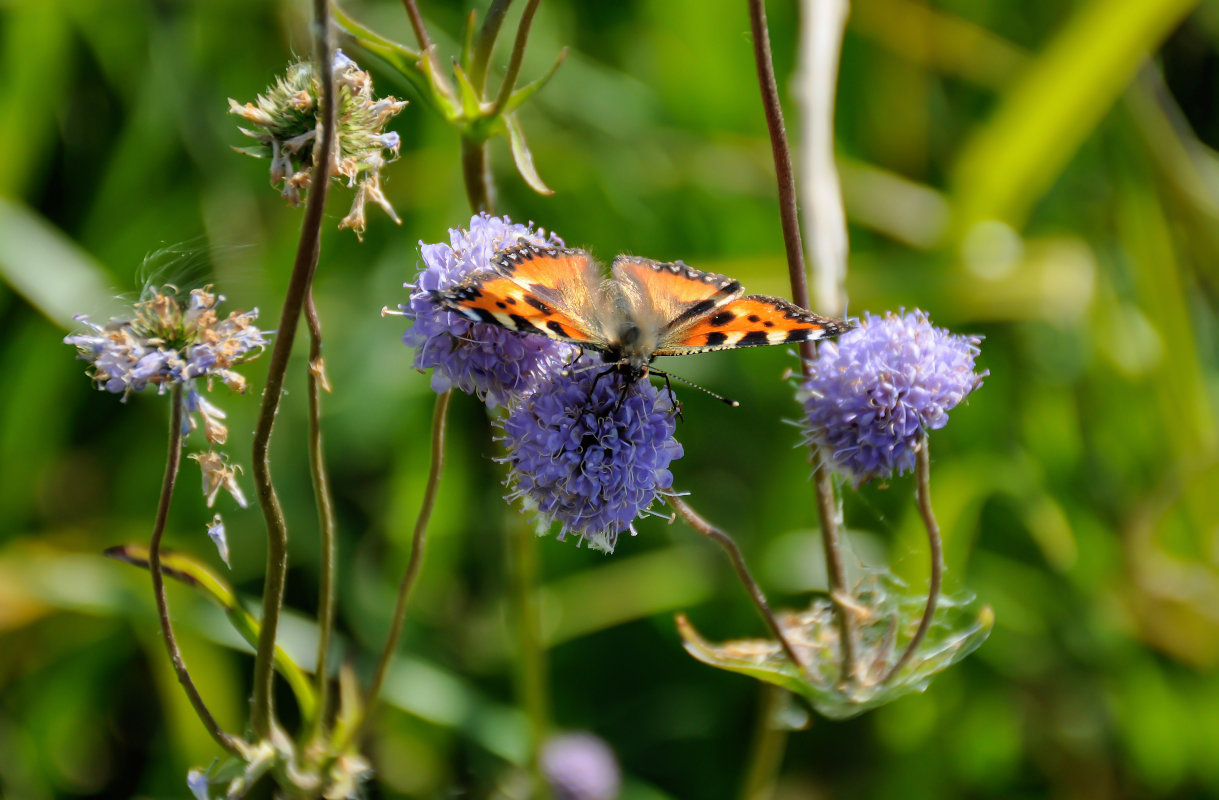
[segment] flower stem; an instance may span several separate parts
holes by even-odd
[[[756,69],[771,143],[779,194],[780,214],[789,272],[793,301],[804,308],[811,308],[799,221],[797,195],[791,156],[774,71],[764,4],[764,0],[748,0]],[[845,680],[854,674],[850,618],[843,600],[850,594],[842,564],[841,541],[832,484],[827,471],[819,466],[814,473],[819,514],[826,556],[830,598],[834,606],[842,643],[843,668],[841,677]],[[800,343],[801,368],[806,379],[810,376],[816,349],[810,340]]]
[[[492,0],[483,23],[480,29],[475,47],[470,80],[480,93],[485,89],[485,82],[491,55],[504,18],[512,0]]]
[[[434,408],[432,426],[431,463],[428,478],[413,532],[412,547],[407,567],[401,579],[389,634],[385,645],[380,655],[375,673],[366,699],[364,716],[352,735],[353,740],[358,738],[380,693],[390,663],[394,655],[404,622],[408,598],[421,567],[426,541],[427,527],[434,507],[444,462],[444,451],[447,413],[452,394],[451,390],[438,395]],[[336,752],[343,752],[341,746]]]
[[[762,697],[746,769],[746,775],[741,794],[741,800],[769,800],[774,797],[777,778],[781,769],[788,736],[787,730],[775,724],[775,718],[786,699],[787,691],[772,684],[760,683]]]
[[[287,573],[287,525],[271,477],[269,449],[273,426],[282,396],[285,377],[298,323],[318,263],[322,220],[334,147],[335,117],[335,89],[333,79],[328,0],[314,0],[315,70],[322,88],[321,113],[321,136],[314,150],[314,163],[298,248],[269,364],[267,379],[253,441],[252,473],[268,532],[268,561],[265,579],[261,628],[255,656],[251,725],[256,736],[266,739],[270,736],[273,724],[273,656]]]
[[[913,656],[917,648],[924,638],[932,622],[941,590],[943,567],[942,542],[939,527],[931,504],[930,491],[930,467],[928,439],[924,436],[917,451],[916,470],[916,491],[919,510],[928,536],[931,564],[931,569],[927,602],[918,628],[901,656],[881,681],[882,685],[891,681]]]
[[[518,521],[509,535],[512,594],[519,650],[516,658],[518,691],[530,724],[532,742],[530,747],[528,768],[533,778],[535,799],[548,796],[547,785],[541,773],[539,758],[541,748],[549,732],[550,720],[548,674],[544,645],[541,638],[538,593],[538,538],[526,523]]]
[[[514,89],[522,64],[532,21],[541,0],[529,0],[523,12],[504,79],[492,110],[488,116],[494,117],[499,114],[509,99]]]
[[[328,389],[323,354],[321,323],[315,305],[311,285],[305,301],[305,316],[310,337],[308,384],[309,438],[309,456],[319,523],[320,541],[320,576],[318,614],[319,634],[315,678],[317,704],[312,725],[313,736],[321,735],[328,704],[330,688],[328,656],[335,613],[336,525],[332,495],[324,455],[324,446],[321,423],[321,392]]]
[[[481,211],[490,213],[494,202],[494,186],[490,171],[486,143],[463,137],[461,144],[462,167],[464,184],[471,209],[475,214]]]
[[[852,619],[840,593],[848,593],[842,554],[842,547],[838,522],[838,508],[830,471],[823,463],[815,468],[813,476],[828,578],[830,599],[835,609],[835,617],[841,644],[841,661],[840,679],[844,684],[855,677],[855,666]]]
[[[735,541],[726,533],[712,525],[683,500],[676,496],[669,496],[666,501],[695,531],[715,542],[723,548],[731,561],[740,581],[749,592],[756,607],[791,661],[804,673],[807,667],[786,636],[768,603],[760,587],[753,578]]]
[[[202,699],[189,673],[174,634],[161,566],[160,548],[180,464],[182,444],[182,416],[183,396],[181,384],[174,384],[171,395],[171,410],[167,461],[149,548],[149,566],[161,630],[175,673],[197,715],[215,741],[231,754],[241,755],[240,742],[221,728]]]

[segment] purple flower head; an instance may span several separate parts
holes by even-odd
[[[592,356],[584,356],[519,400],[501,424],[508,453],[510,500],[519,498],[526,509],[535,511],[541,525],[562,524],[558,539],[574,533],[594,548],[612,553],[619,533],[632,527],[633,520],[646,511],[658,493],[665,493],[673,486],[669,463],[683,455],[682,446],[674,439],[675,415],[669,396],[644,380],[626,383],[623,377]]]
[[[568,733],[551,738],[544,744],[540,757],[540,766],[555,800],[616,800],[619,795],[621,780],[620,770],[613,752],[605,742],[591,733]]]
[[[418,370],[432,369],[431,387],[439,393],[454,387],[477,396],[493,409],[530,390],[543,378],[558,371],[574,352],[573,347],[538,335],[515,333],[484,323],[474,323],[433,303],[429,292],[454,287],[472,272],[488,268],[493,254],[521,239],[540,244],[563,244],[554,234],[511,223],[509,219],[479,214],[470,219],[469,229],[450,229],[450,243],[421,244],[423,267],[414,284],[405,284],[411,291],[409,304],[400,307],[414,323],[403,335],[404,344],[415,349],[414,365]]]
[[[77,347],[80,359],[90,362],[90,374],[100,390],[125,396],[154,385],[161,394],[175,383],[184,386],[187,423],[184,434],[193,429],[198,414],[210,442],[223,443],[228,433],[223,424],[224,413],[208,402],[197,391],[196,380],[206,379],[209,390],[213,381],[218,379],[234,391],[243,392],[247,382],[233,367],[258,356],[268,343],[264,333],[251,323],[257,318],[258,310],[231,313],[222,319],[214,308],[225,299],[205,288],[192,290],[183,301],[171,287],[149,292],[135,305],[129,318],[113,318],[104,326],[91,322],[85,314],[76,317],[88,330],[65,337],[64,342]]]
[[[878,315],[866,314],[856,327],[833,341],[821,344],[809,379],[801,386],[800,397],[805,410],[806,442],[821,447],[831,465],[848,476],[855,484],[912,471],[918,446],[924,433],[946,426],[948,412],[979,386],[988,372],[974,372],[980,337],[961,336],[933,326],[923,311]]]

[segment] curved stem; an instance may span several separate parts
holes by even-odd
[[[523,60],[532,21],[541,0],[529,0],[523,12],[504,79],[494,105],[488,116],[495,117],[503,109],[515,88]]]
[[[741,552],[733,539],[726,533],[714,526],[701,516],[680,497],[670,496],[665,500],[695,531],[717,543],[728,555],[741,583],[745,586],[758,610],[789,658],[802,672],[806,672],[806,666],[784,633],[768,603],[763,592],[748,570]]]
[[[305,317],[310,336],[308,383],[309,429],[309,456],[319,523],[320,541],[320,575],[318,615],[319,633],[315,679],[317,698],[316,712],[312,721],[313,735],[321,735],[329,699],[330,683],[328,672],[328,656],[335,613],[336,525],[331,488],[324,457],[324,445],[321,424],[321,392],[329,389],[323,356],[321,323],[316,310],[311,286],[306,296]]]
[[[415,524],[409,561],[400,583],[389,635],[380,656],[366,700],[364,717],[353,732],[351,739],[358,739],[368,719],[381,690],[389,665],[392,660],[404,624],[407,601],[422,564],[428,523],[435,504],[439,482],[444,463],[444,449],[447,412],[452,394],[451,390],[437,396],[433,414],[431,453],[431,464],[425,490]]]
[[[823,465],[818,465],[814,471],[813,477],[828,578],[830,599],[835,609],[835,617],[841,644],[841,661],[840,680],[845,683],[855,677],[855,666],[852,618],[840,594],[848,592],[842,553],[841,535],[838,523],[838,509],[830,471]]]
[[[928,439],[924,436],[917,451],[916,470],[916,490],[918,506],[927,533],[930,552],[931,568],[927,602],[919,626],[902,655],[883,678],[882,685],[891,681],[912,657],[929,629],[936,609],[942,582],[943,565],[942,542],[939,527],[931,504],[929,475],[930,471]]]
[[[180,464],[182,445],[182,416],[183,396],[181,384],[174,384],[171,394],[171,410],[167,461],[149,548],[149,565],[161,632],[176,675],[197,715],[215,741],[231,754],[241,755],[239,741],[220,727],[202,699],[187,669],[173,630],[161,565],[160,548]]]
[[[318,261],[322,220],[334,148],[335,104],[328,0],[314,0],[315,68],[322,88],[321,135],[314,151],[314,164],[299,244],[273,347],[253,442],[252,473],[268,532],[268,559],[260,634],[255,656],[251,722],[255,735],[262,738],[270,737],[273,721],[273,655],[287,572],[287,528],[280,502],[272,484],[269,455],[272,431],[282,395],[285,376],[297,327]]]

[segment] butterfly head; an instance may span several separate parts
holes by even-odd
[[[618,372],[624,376],[628,383],[646,378],[649,373],[649,366],[655,356],[656,344],[656,337],[631,318],[624,317],[617,323],[614,333],[602,355],[604,362],[616,365]]]

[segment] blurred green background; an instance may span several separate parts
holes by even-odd
[[[946,538],[949,587],[972,589],[997,615],[990,640],[926,691],[844,724],[820,720],[790,737],[775,797],[1219,797],[1219,465],[1216,430],[1219,249],[1219,4],[1164,0],[855,0],[844,44],[836,128],[852,245],[848,283],[852,313],[917,306],[954,331],[981,333],[987,382],[934,438],[933,495]],[[105,546],[147,540],[162,466],[167,403],[148,392],[125,403],[93,390],[63,339],[76,312],[102,318],[145,280],[144,257],[167,246],[188,254],[159,258],[162,279],[215,283],[234,307],[258,306],[274,328],[301,220],[267,185],[266,165],[230,151],[243,143],[225,99],[252,100],[293,55],[309,52],[303,3],[11,0],[0,2],[0,410],[0,798],[186,796],[185,770],[218,754],[180,694],[158,638],[146,573],[99,557]],[[757,293],[787,293],[772,167],[753,66],[745,2],[546,0],[537,15],[523,78],[539,75],[566,44],[568,61],[522,116],[538,169],[556,196],[533,195],[514,172],[503,140],[491,146],[503,213],[550,228],[605,260],[626,251],[729,273]],[[555,725],[599,732],[622,759],[628,798],[737,798],[763,693],[754,682],[698,664],[682,652],[672,618],[681,609],[711,638],[761,635],[763,628],[720,552],[681,525],[646,519],[610,558],[549,539],[540,543]],[[373,209],[365,242],[327,227],[317,285],[334,394],[325,399],[326,435],[341,518],[339,627],[347,654],[364,675],[383,638],[426,472],[432,394],[399,340],[404,322],[378,313],[403,301],[419,262],[417,246],[468,220],[456,134],[417,100],[389,126],[403,135],[402,159],[387,170],[387,193],[404,220],[399,229]],[[372,797],[486,797],[521,758],[523,724],[513,686],[504,540],[519,514],[506,507],[484,409],[464,395],[454,401],[448,467],[420,584],[369,752],[379,772]],[[689,359],[674,371],[742,402],[735,410],[687,390],[676,484],[702,513],[736,536],[776,606],[799,606],[824,585],[806,452],[798,448],[789,352],[770,348]],[[292,531],[287,646],[308,654],[319,550],[305,458],[303,350],[293,369],[272,452]],[[189,664],[223,725],[241,729],[252,664],[219,613],[177,586],[170,594]],[[927,566],[908,478],[848,495],[845,512],[855,553],[922,581]],[[235,585],[249,602],[260,593],[264,538],[258,511],[240,512],[225,498]],[[188,461],[166,540],[223,570],[204,534],[207,512]],[[797,61],[797,4],[772,2],[768,11],[789,129],[802,128],[790,85]],[[229,412],[233,456],[246,466],[258,390],[236,397],[221,388],[212,398]],[[422,11],[447,60],[470,4],[422,0]],[[347,10],[391,39],[412,41],[400,4],[352,0]],[[378,92],[410,97],[407,87],[349,47],[375,74]],[[327,217],[337,225],[350,199],[334,190]],[[245,370],[259,387],[267,359]]]

